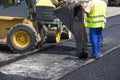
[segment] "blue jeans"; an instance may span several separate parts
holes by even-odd
[[[92,56],[95,57],[99,57],[101,53],[100,46],[102,34],[102,28],[90,28],[89,31],[90,33],[89,38],[90,36],[90,41],[92,45]]]
[[[103,32],[101,32],[100,43],[103,43]]]

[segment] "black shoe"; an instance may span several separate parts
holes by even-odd
[[[80,59],[87,59],[88,57],[88,53],[84,52],[80,52],[82,53],[78,53],[79,60]]]
[[[101,57],[97,57],[93,56],[89,58],[91,58],[97,60]]]

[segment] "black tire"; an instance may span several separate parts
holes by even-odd
[[[47,38],[46,42],[49,43],[59,43],[61,39],[61,31],[59,27],[57,30],[51,30],[53,29],[49,30],[48,30],[47,34]]]
[[[49,30],[47,33],[47,38],[46,43],[56,43],[56,31],[54,30]]]
[[[15,52],[22,53],[27,52],[33,50],[36,46],[38,42],[37,41],[37,33],[35,29],[34,28],[29,26],[30,25],[24,24],[18,24],[16,25],[10,29],[10,32],[9,30],[7,39],[8,43],[8,46]]]
[[[9,47],[5,44],[0,44],[0,51],[11,51]]]

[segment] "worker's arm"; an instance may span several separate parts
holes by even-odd
[[[80,5],[83,11],[88,14],[89,13],[92,11],[92,6],[93,6],[91,2],[92,1],[90,1],[87,6],[86,8],[84,4],[83,1]]]
[[[84,3],[81,3],[80,5],[83,11],[88,14],[85,9]]]

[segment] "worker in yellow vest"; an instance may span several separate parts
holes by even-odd
[[[85,21],[85,26],[89,27],[89,35],[90,41],[92,45],[92,58],[98,59],[100,56],[101,52],[100,47],[100,43],[102,34],[102,30],[105,28],[106,18],[105,19],[106,15],[106,11],[107,7],[106,3],[102,0],[91,0],[90,2],[89,0],[88,6],[85,8],[82,3],[81,6],[85,13],[87,13],[86,22]]]

